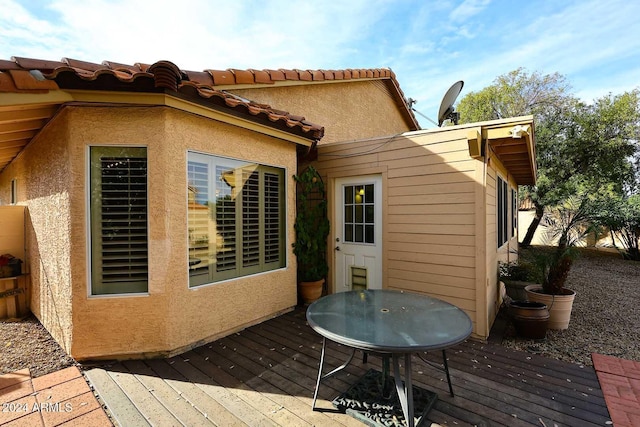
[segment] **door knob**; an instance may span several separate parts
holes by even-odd
[[[336,251],[340,251],[340,247],[338,246],[336,246],[335,249]]]

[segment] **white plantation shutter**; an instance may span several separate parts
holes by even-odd
[[[147,171],[146,148],[114,147],[91,147],[91,198],[92,282],[92,294],[106,294],[146,292],[148,288]]]

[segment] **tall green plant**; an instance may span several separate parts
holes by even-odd
[[[596,212],[596,222],[600,225],[608,227],[612,234],[612,238],[618,237],[619,241],[623,247],[621,250],[625,259],[640,261],[640,194],[636,194],[629,196],[621,196],[613,194],[606,197],[601,197],[598,201]]]
[[[554,295],[564,295],[564,285],[574,261],[578,253],[575,247],[591,230],[591,221],[590,216],[591,202],[587,195],[579,197],[574,196],[570,197],[564,202],[548,210],[547,215],[548,226],[546,239],[548,244],[557,239],[557,246],[553,247],[534,250],[532,255],[539,275],[538,279],[542,285],[544,293]]]
[[[309,165],[301,174],[294,176],[297,186],[297,212],[294,226],[296,234],[296,238],[293,247],[297,260],[297,268],[298,280],[306,282],[315,281],[325,278],[328,272],[327,255],[327,240],[330,229],[330,225],[327,215],[327,205],[325,185],[316,169]]]

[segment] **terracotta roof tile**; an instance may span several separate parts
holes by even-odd
[[[108,61],[103,61],[102,64],[113,70],[129,70],[132,72],[137,72],[144,71],[137,65],[130,65]]]
[[[31,72],[26,70],[9,70],[8,72],[11,76],[15,85],[18,90],[26,90],[31,91],[35,90],[46,91],[53,89],[57,89],[57,86],[55,82],[45,79],[42,73],[36,70]]]
[[[298,73],[299,79],[299,80],[304,81],[311,81],[313,80],[313,76],[312,71],[304,70],[294,70]]]
[[[210,74],[213,79],[214,85],[220,85],[235,84],[235,76],[231,71],[227,70],[221,71],[223,70],[205,70]]]
[[[22,68],[30,70],[31,69],[37,69],[42,71],[47,70],[51,70],[68,65],[64,63],[57,61],[42,60],[38,59],[17,57],[12,57],[12,60]]]
[[[62,62],[67,64],[72,67],[76,69],[81,69],[91,71],[95,71],[110,68],[104,64],[99,64],[82,61],[77,60],[68,58],[62,58]]]
[[[255,84],[254,76],[253,75],[250,71],[246,70],[231,69],[230,71],[232,72],[235,78],[235,83],[238,84]]]
[[[264,70],[269,74],[272,81],[283,81],[287,79],[283,70]]]
[[[297,72],[295,70],[287,69],[280,69],[281,73],[282,71],[284,75],[286,80],[299,80],[299,76]]]
[[[22,69],[21,68],[16,62],[12,61],[4,60],[0,60],[0,70],[18,69]]]
[[[8,93],[18,92],[18,90],[14,83],[14,82],[10,74],[7,72],[0,71],[0,93],[3,92],[10,92]]]
[[[324,79],[327,80],[334,80],[335,78],[334,72],[330,70],[321,70],[324,76]]]
[[[189,81],[209,86],[212,86],[214,83],[213,76],[209,73],[205,72],[189,71],[185,71]]]
[[[268,84],[273,84],[273,81],[270,76],[268,72],[261,70],[249,69],[249,71],[253,74],[255,83]]]
[[[311,71],[307,71],[311,74],[313,82],[314,81],[321,81],[325,80],[324,73],[320,70],[309,70]]]

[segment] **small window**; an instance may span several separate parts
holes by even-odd
[[[187,227],[189,247],[188,252],[189,286],[192,287],[285,267],[285,214],[284,169],[197,153],[189,153],[187,170],[188,186],[188,222]]]
[[[518,213],[518,193],[515,189],[511,189],[511,223],[512,227],[511,228],[511,235],[516,236],[517,227]]]
[[[91,295],[134,293],[148,292],[148,234],[147,215],[148,211],[147,190],[147,155],[146,148],[119,147],[90,147],[90,187],[91,255]]]
[[[500,247],[506,243],[508,239],[508,213],[509,209],[508,198],[508,183],[500,177],[498,177],[497,186],[497,246]]]
[[[10,185],[10,204],[13,205],[17,204],[18,200],[17,193],[17,181],[16,179],[12,179]]]

